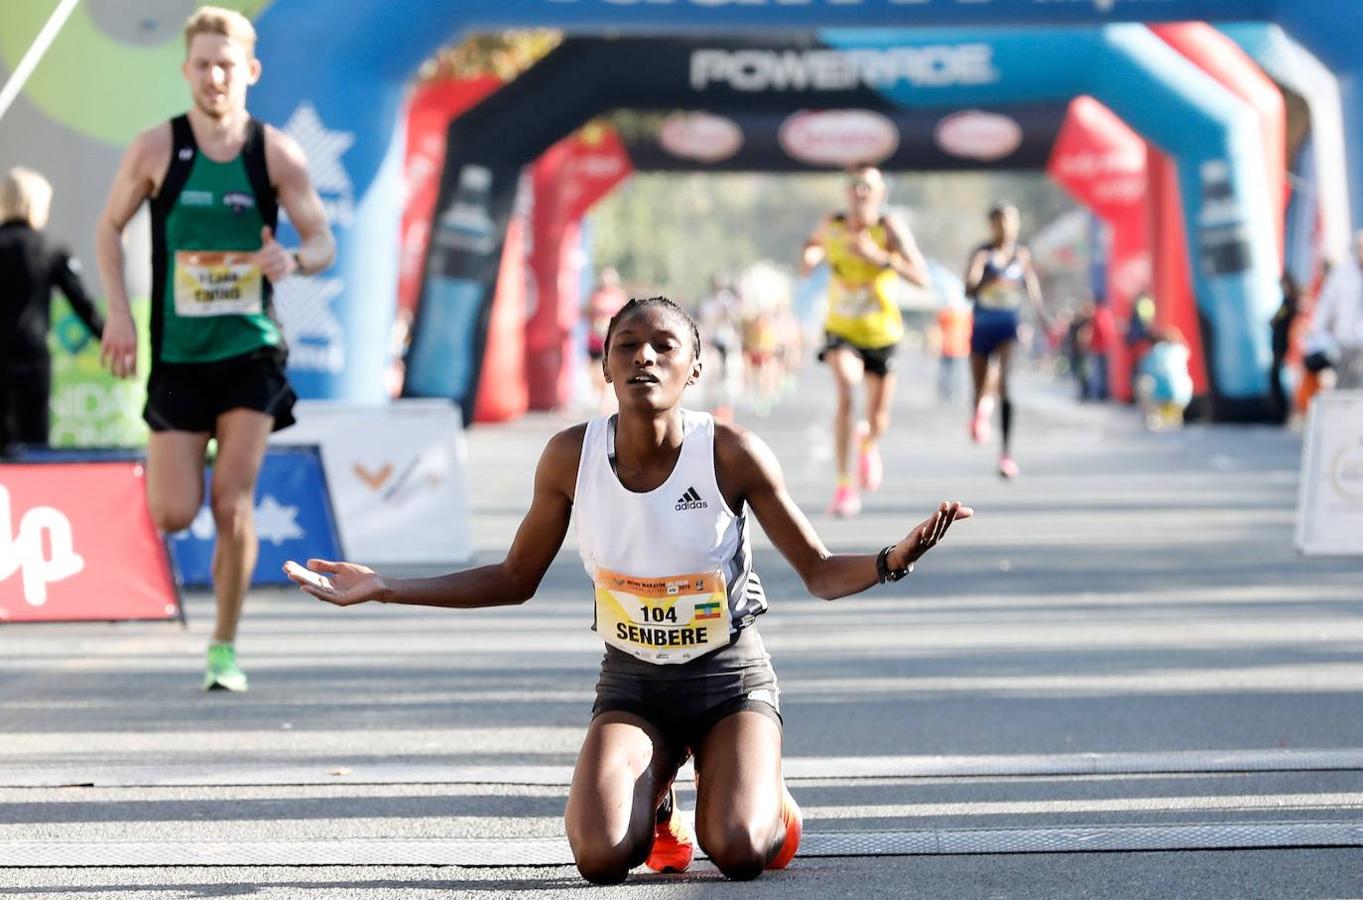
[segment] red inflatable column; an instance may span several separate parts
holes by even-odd
[[[509,220],[502,253],[495,295],[491,306],[473,421],[484,423],[504,421],[524,415],[528,407],[528,393],[525,378],[525,338],[527,265],[526,254],[527,215],[519,209]]]
[[[1150,269],[1145,222],[1146,164],[1145,142],[1112,112],[1091,97],[1078,97],[1071,103],[1066,119],[1058,135],[1047,168],[1048,174],[1079,202],[1087,206],[1111,228],[1112,240],[1107,268],[1107,300],[1119,328],[1129,323],[1133,298],[1149,285]],[[1117,340],[1108,351],[1110,385],[1114,398],[1128,402],[1132,398],[1130,349],[1124,340]]]
[[[560,408],[570,402],[572,391],[572,334],[580,313],[580,222],[588,210],[633,171],[628,155],[616,132],[599,124],[591,124],[553,146],[535,164],[531,172],[534,189],[533,242],[529,261],[537,296],[525,325],[526,367],[530,409],[542,410]]]

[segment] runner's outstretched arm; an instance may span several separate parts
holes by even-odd
[[[728,496],[727,481],[750,506],[773,544],[791,564],[813,595],[830,600],[858,593],[879,583],[876,554],[831,554],[801,510],[788,495],[780,465],[770,448],[752,433],[729,425],[716,428],[716,459],[721,472],[721,487]],[[973,510],[956,502],[944,502],[932,514],[891,547],[887,561],[890,570],[905,569],[942,540],[953,522],[973,516]]]
[[[307,594],[342,607],[374,600],[390,603],[456,608],[475,608],[521,604],[533,596],[548,567],[561,546],[569,523],[585,424],[557,433],[548,443],[537,468],[532,503],[503,562],[427,578],[389,578],[358,564],[309,559],[307,569],[330,577],[330,586],[312,585],[303,569],[284,569]]]

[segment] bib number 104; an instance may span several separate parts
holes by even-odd
[[[675,608],[654,607],[643,605],[641,608],[642,621],[654,623],[674,623],[678,622],[678,616]]]

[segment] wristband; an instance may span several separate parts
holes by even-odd
[[[895,545],[889,545],[882,549],[877,556],[876,565],[878,583],[897,582],[913,572],[915,566],[911,563],[906,567],[899,569],[889,569],[888,556]]]

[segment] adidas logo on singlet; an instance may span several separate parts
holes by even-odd
[[[688,488],[687,492],[679,499],[675,507],[676,511],[681,511],[695,509],[704,509],[708,508],[708,503],[702,499],[693,486]]]

